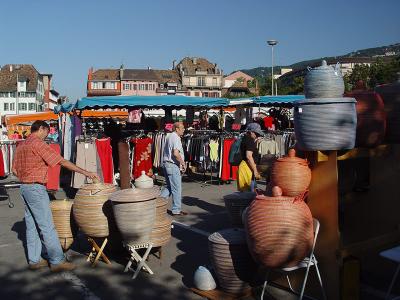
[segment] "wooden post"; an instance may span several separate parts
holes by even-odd
[[[330,151],[326,161],[318,161],[318,152],[307,153],[311,161],[312,175],[312,179],[309,191],[308,202],[312,215],[320,221],[321,227],[316,246],[316,256],[318,260],[324,285],[327,293],[328,299],[339,299],[340,281],[340,266],[337,259],[336,254],[340,244],[340,239],[338,223],[338,182],[337,155],[337,151]]]

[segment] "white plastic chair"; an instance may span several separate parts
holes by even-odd
[[[398,265],[386,295],[385,299],[389,299],[391,292],[395,282],[396,282],[397,277],[400,272],[400,246],[398,246],[393,248],[380,252],[380,256],[393,261],[397,263]],[[396,297],[393,299],[400,299],[400,297]]]
[[[314,238],[312,248],[309,256],[305,257],[298,265],[292,267],[276,269],[272,269],[268,270],[261,295],[261,300],[263,300],[264,295],[265,291],[268,281],[268,276],[270,271],[276,271],[285,274],[287,279],[290,290],[297,295],[299,295],[299,300],[303,299],[309,272],[311,266],[315,266],[315,268],[319,281],[321,289],[323,295],[323,299],[327,299],[326,296],[318,266],[318,263],[314,253],[316,243],[320,227],[320,223],[317,219],[313,218]],[[305,275],[300,293],[293,289],[289,277],[289,273],[303,268],[307,268],[306,269]]]

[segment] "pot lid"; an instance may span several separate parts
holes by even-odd
[[[141,176],[139,176],[136,180],[135,178],[135,182],[151,182],[149,181],[153,182],[153,179],[150,177],[146,175],[145,171],[141,171]]]
[[[277,162],[284,162],[301,164],[307,166],[308,164],[307,160],[302,158],[296,157],[296,153],[295,149],[290,149],[287,156],[283,157],[277,159]]]
[[[154,187],[152,188],[142,189],[134,188],[126,189],[115,192],[111,195],[110,200],[114,202],[126,203],[141,202],[151,200],[156,198],[160,195],[160,191],[158,187]]]
[[[309,72],[318,71],[328,71],[335,72],[335,75],[339,75],[338,70],[339,72],[340,68],[339,64],[336,64],[336,67],[331,67],[333,66],[328,65],[326,60],[322,60],[321,63],[321,65],[313,68],[309,67],[307,67],[307,68]]]
[[[213,243],[217,244],[230,245],[241,245],[246,244],[246,240],[245,233],[244,229],[240,228],[228,228],[230,229],[226,229],[219,231],[215,232],[208,237],[208,240]]]
[[[351,97],[342,97],[338,98],[315,98],[300,100],[293,102],[294,107],[295,106],[308,105],[312,104],[313,105],[318,104],[322,105],[327,104],[348,103],[356,103],[356,99]]]
[[[262,201],[269,200],[279,200],[290,201],[294,201],[295,199],[294,197],[284,196],[282,196],[283,192],[281,188],[278,186],[274,186],[272,189],[272,196],[262,195],[257,195],[256,200],[264,200]]]
[[[251,200],[255,198],[256,197],[256,193],[254,192],[236,192],[223,196],[223,199],[228,200],[241,200],[239,199],[246,200]]]
[[[110,194],[118,189],[117,188],[117,187],[112,184],[104,183],[99,182],[98,180],[94,180],[94,182],[85,184],[78,189],[77,195],[101,195]]]

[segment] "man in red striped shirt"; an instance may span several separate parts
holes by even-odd
[[[20,188],[22,197],[25,203],[25,215],[27,246],[29,269],[36,270],[46,266],[50,263],[50,269],[55,272],[75,269],[75,265],[66,261],[59,240],[53,221],[50,206],[50,200],[46,188],[48,177],[47,171],[49,166],[53,167],[58,164],[72,171],[80,173],[92,179],[99,178],[97,174],[89,172],[78,167],[69,161],[64,159],[48,145],[44,141],[49,132],[49,125],[43,121],[35,121],[31,127],[31,135],[24,141],[20,143],[17,147],[13,163],[13,172],[19,179],[22,183]],[[42,259],[42,255],[46,256],[47,260]],[[41,245],[43,240],[44,249]]]

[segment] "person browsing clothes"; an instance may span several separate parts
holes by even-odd
[[[97,174],[89,172],[78,167],[69,161],[64,159],[47,144],[44,141],[49,132],[49,125],[43,121],[35,121],[31,127],[31,133],[26,140],[22,142],[17,146],[12,170],[22,183],[20,189],[25,206],[26,240],[29,269],[36,270],[49,265],[52,272],[72,270],[76,266],[66,261],[60,243],[53,221],[52,214],[50,207],[50,200],[46,188],[46,183],[48,179],[48,166],[53,167],[58,164],[72,171],[80,173],[92,179],[99,179]],[[42,255],[47,258],[42,260]]]
[[[244,192],[247,191],[254,191],[256,184],[256,180],[260,179],[260,175],[257,169],[256,165],[256,161],[258,161],[258,152],[257,148],[256,141],[258,137],[263,135],[260,124],[256,123],[249,123],[246,128],[246,132],[242,139],[240,147],[241,154],[242,160],[240,164],[238,169],[237,184],[238,191]]]
[[[161,197],[168,198],[172,195],[172,215],[187,215],[187,213],[181,210],[182,195],[182,175],[186,170],[186,165],[184,159],[184,153],[181,140],[185,129],[183,123],[177,122],[173,124],[172,132],[167,136],[163,152],[163,168],[166,184],[161,192]]]

